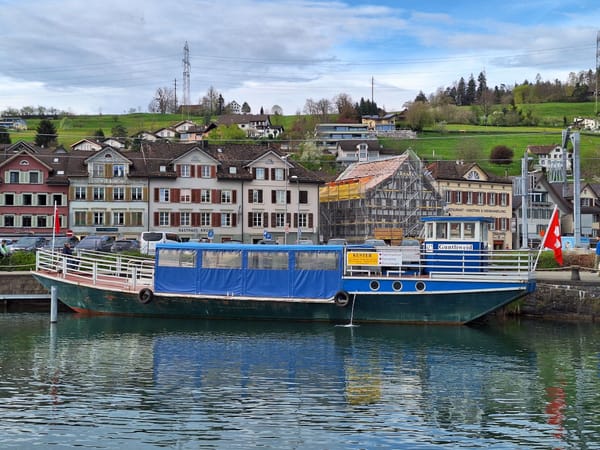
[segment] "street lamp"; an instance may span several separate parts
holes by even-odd
[[[298,245],[301,236],[300,217],[300,196],[299,185],[299,181],[298,176],[294,175],[290,177],[291,180],[296,181],[297,187],[298,196],[297,205],[297,242],[296,242]]]

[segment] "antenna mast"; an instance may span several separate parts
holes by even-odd
[[[599,113],[598,108],[598,102],[599,80],[600,58],[600,31],[598,31],[597,34],[597,38],[596,61],[596,68],[595,73],[596,77],[595,98],[595,113],[597,117]]]
[[[190,95],[190,74],[189,49],[187,40],[184,47],[183,68],[183,100],[182,105],[184,108],[188,108],[189,113],[189,105],[191,104]]]

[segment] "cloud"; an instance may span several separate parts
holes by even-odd
[[[407,0],[400,8],[395,1],[319,1],[233,0],[226,2],[183,0],[170,4],[156,0],[90,0],[83,2],[75,0],[1,0],[0,26],[5,37],[0,52],[1,108],[42,105],[82,113],[121,113],[132,108],[145,111],[157,88],[178,86],[178,97],[182,99],[183,45],[189,43],[191,68],[191,100],[196,103],[211,86],[223,93],[226,101],[249,102],[254,110],[279,104],[288,115],[302,108],[306,99],[330,98],[344,91],[357,101],[361,97],[370,98],[373,77],[377,104],[398,110],[420,90],[428,93],[463,76],[486,70],[489,80],[497,73],[510,78],[499,82],[509,83],[547,72],[551,80],[556,75],[594,67],[595,28],[600,18],[593,3],[584,1],[574,8],[558,3],[547,6],[553,10],[531,9],[528,4],[508,5],[498,2],[465,2],[435,5]]]

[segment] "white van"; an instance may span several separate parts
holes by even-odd
[[[141,233],[140,238],[140,251],[142,254],[153,255],[155,254],[156,244],[160,243],[171,242],[181,242],[181,238],[175,233],[162,232],[158,231],[147,231]]]

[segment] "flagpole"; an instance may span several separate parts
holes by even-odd
[[[52,244],[52,253],[54,253],[55,249],[55,244],[56,230],[57,226],[56,221],[58,220],[57,213],[57,204],[55,200],[54,204],[53,221],[53,225]]]

